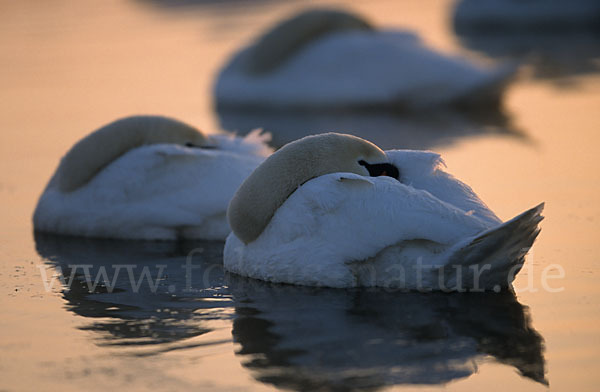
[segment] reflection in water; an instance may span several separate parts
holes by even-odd
[[[526,308],[519,304],[513,293],[475,295],[471,294],[413,293],[394,293],[377,290],[339,290],[277,285],[231,276],[230,287],[235,300],[236,308],[233,330],[234,340],[242,345],[238,353],[244,358],[243,365],[254,371],[254,375],[258,380],[281,387],[305,390],[326,386],[326,389],[374,388],[386,385],[405,384],[440,384],[471,375],[477,370],[476,361],[489,355],[499,362],[513,366],[524,376],[543,384],[547,383],[544,374],[543,339],[533,328]]]
[[[67,281],[75,268],[71,289],[62,291],[67,309],[90,320],[83,329],[98,332],[96,344],[123,348],[146,347],[132,355],[159,355],[170,350],[197,349],[207,344],[218,344],[224,341],[192,343],[186,339],[211,332],[210,320],[230,320],[234,306],[233,337],[241,346],[238,355],[259,381],[277,386],[298,389],[345,389],[370,388],[398,384],[442,384],[477,372],[477,363],[489,356],[499,362],[515,367],[523,376],[546,384],[542,337],[532,328],[526,308],[519,304],[512,293],[474,295],[401,293],[376,290],[334,290],[269,284],[224,273],[222,267],[222,242],[193,242],[187,243],[96,240],[65,237],[36,233],[35,238],[37,251],[57,272],[62,271]],[[91,290],[86,281],[83,265],[87,265],[92,284],[100,270],[105,269],[108,277]],[[145,266],[149,270],[155,286],[145,280],[135,289]],[[186,256],[193,253],[191,281],[186,280]],[[113,281],[116,265],[127,266],[133,273],[133,284],[125,266]]]
[[[223,129],[244,135],[259,127],[273,135],[271,143],[275,148],[308,135],[332,131],[352,134],[366,139],[385,149],[399,148],[410,149],[427,149],[437,146],[448,144],[465,137],[494,134],[516,138],[527,141],[527,136],[512,125],[509,117],[498,111],[485,112],[478,114],[467,114],[450,111],[443,111],[399,114],[385,111],[335,111],[331,112],[277,111],[257,111],[229,110],[218,108],[219,123]]]
[[[211,332],[203,323],[216,318],[228,318],[226,310],[232,306],[223,283],[222,262],[222,243],[201,241],[187,242],[154,242],[107,240],[97,240],[35,233],[36,248],[38,253],[50,263],[58,273],[62,273],[67,284],[73,273],[70,290],[63,290],[63,297],[66,302],[66,309],[82,316],[97,320],[93,321],[82,329],[100,332],[100,345],[130,346],[156,345],[156,352],[189,347],[172,345],[184,339]],[[191,286],[186,279],[186,256],[193,252],[191,276],[196,278]],[[98,279],[100,271],[106,271],[106,275]],[[86,267],[91,279],[85,277]]]

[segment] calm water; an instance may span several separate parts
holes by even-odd
[[[365,114],[289,116],[260,113],[214,113],[210,93],[215,74],[230,53],[271,23],[308,3],[257,1],[249,8],[244,2],[188,1],[0,1],[0,206],[0,303],[4,314],[0,321],[0,390],[105,390],[109,388],[180,390],[343,389],[358,388],[406,390],[545,390],[548,381],[552,390],[595,390],[600,382],[600,287],[596,282],[600,267],[600,174],[597,151],[600,140],[600,40],[591,33],[573,33],[566,36],[519,36],[501,41],[496,38],[457,36],[448,20],[453,2],[436,0],[358,2],[352,6],[379,25],[412,28],[437,50],[463,54],[484,63],[519,57],[527,63],[506,97],[504,114],[477,116],[443,113],[420,115]],[[544,228],[515,284],[517,295],[449,295],[393,293],[379,291],[329,290],[269,285],[224,274],[221,265],[221,242],[163,243],[100,241],[33,235],[30,219],[35,203],[62,154],[80,137],[117,117],[141,113],[169,114],[209,131],[246,130],[261,126],[274,132],[275,145],[321,129],[343,130],[367,137],[383,147],[426,148],[441,152],[451,172],[468,183],[505,220],[541,201],[546,201]],[[93,277],[106,270],[109,278],[94,287],[86,285],[85,273]],[[65,279],[72,289],[64,291],[57,276]],[[152,281],[138,282],[145,268]],[[544,274],[557,277],[542,284]]]

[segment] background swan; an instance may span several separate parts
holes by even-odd
[[[429,152],[398,150],[383,152],[377,146],[357,137],[331,133],[307,137],[287,145],[271,156],[244,181],[229,204],[228,217],[233,232],[228,236],[224,253],[224,267],[231,272],[268,281],[331,287],[379,286],[414,289],[484,288],[497,290],[510,284],[523,264],[523,257],[538,235],[542,204],[503,224],[469,187],[442,170],[443,162],[438,154]],[[478,279],[474,274],[475,270],[481,271]]]
[[[97,130],[76,143],[63,158],[39,200],[33,216],[34,230],[71,235],[94,237],[140,239],[168,239],[189,238],[224,239],[229,232],[225,216],[227,205],[238,186],[271,151],[265,144],[267,136],[254,132],[242,139],[229,135],[205,135],[195,128],[173,119],[157,116],[136,116],[118,120]]]
[[[512,65],[488,69],[475,65],[463,58],[446,56],[427,48],[414,33],[395,30],[378,30],[362,18],[343,11],[317,9],[303,12],[281,23],[251,45],[234,55],[218,76],[215,89],[217,107],[316,108],[349,107],[382,107],[394,109],[409,108],[413,109],[444,105],[471,106],[498,105],[503,89],[516,68]]]
[[[486,56],[496,61],[516,61],[523,65],[527,65],[531,72],[523,72],[526,77],[550,81],[561,88],[577,87],[581,83],[574,78],[599,72],[600,66],[597,60],[600,56],[600,2],[595,0],[575,0],[571,1],[551,0],[534,0],[522,1],[500,0],[463,0],[456,5],[453,17],[453,26],[463,46]]]

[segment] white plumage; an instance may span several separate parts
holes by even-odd
[[[381,107],[396,109],[419,109],[444,105],[472,106],[497,105],[504,88],[516,69],[513,64],[492,68],[480,67],[463,58],[444,55],[427,48],[415,34],[404,31],[375,30],[359,18],[340,11],[312,10],[303,13],[279,25],[254,44],[236,54],[220,73],[214,90],[219,108],[239,107],[288,108],[312,109],[316,108]],[[258,61],[266,65],[258,72],[251,65]],[[359,26],[348,27],[348,18]],[[290,50],[281,49],[285,44]]]
[[[59,178],[65,168],[61,165],[50,181],[39,200],[33,218],[35,230],[69,235],[112,238],[167,240],[183,238],[224,239],[230,231],[225,216],[228,203],[238,186],[271,151],[265,144],[267,136],[254,132],[242,139],[231,135],[212,135],[207,138],[210,149],[174,143],[142,144],[130,149],[106,164],[85,183],[70,191],[63,190],[59,185]],[[104,141],[116,145],[120,142],[120,136],[129,129],[134,120],[152,128],[158,121],[169,126],[181,124],[172,120],[158,117],[135,117],[118,121],[100,130],[120,128]],[[69,165],[85,166],[85,162],[70,162]],[[82,145],[92,134],[77,144]]]
[[[389,162],[399,168],[401,181],[386,176],[371,177],[350,173],[328,173],[304,183],[278,208],[268,225],[257,239],[246,244],[236,237],[235,230],[227,239],[224,256],[225,268],[233,273],[269,281],[306,285],[339,287],[377,286],[413,289],[479,288],[496,289],[508,286],[522,265],[523,257],[539,232],[541,205],[504,224],[477,196],[470,187],[443,171],[443,163],[439,155],[429,152],[397,150],[386,152]],[[476,283],[472,271],[473,265],[484,271]],[[459,266],[459,273],[449,266]]]

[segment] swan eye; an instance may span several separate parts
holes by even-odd
[[[186,142],[185,145],[187,147],[192,148],[199,147],[190,142]]]
[[[393,178],[400,181],[400,175],[399,171],[397,167],[389,163],[373,164],[372,165],[367,162],[363,160],[358,161],[359,165],[364,166],[368,171],[370,176],[374,177],[383,176],[388,176]]]

